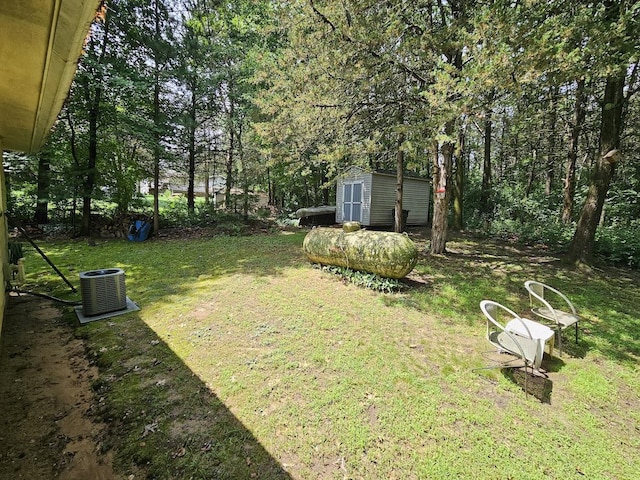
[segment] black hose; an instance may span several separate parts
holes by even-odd
[[[60,299],[49,295],[40,293],[13,288],[9,291],[14,292],[20,294],[24,294],[31,295],[51,300],[62,303],[67,305],[76,306],[82,305],[82,302],[78,301],[72,301]]]

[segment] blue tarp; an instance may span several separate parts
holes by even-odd
[[[132,241],[140,242],[146,240],[150,232],[151,228],[151,223],[141,220],[137,220],[129,229],[128,235],[128,239]]]

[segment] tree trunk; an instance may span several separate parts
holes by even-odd
[[[85,99],[88,111],[88,155],[85,180],[83,186],[83,207],[79,235],[90,235],[91,225],[91,202],[96,179],[97,146],[98,140],[98,127],[100,112],[100,108],[103,76],[99,69],[95,75],[93,86],[87,80],[84,86],[85,90]],[[104,32],[98,61],[98,65],[102,65],[107,49],[109,35],[110,17],[108,14],[104,21]]]
[[[545,194],[548,198],[552,192],[555,176],[556,140],[557,113],[558,87],[556,86],[552,88],[551,95],[551,105],[549,117],[549,139],[545,172]]]
[[[434,192],[434,202],[430,254],[440,254],[445,253],[448,227],[448,205],[450,197],[450,191],[449,184],[452,168],[455,145],[451,140],[455,131],[456,119],[452,118],[444,124],[444,133],[447,139],[442,146],[442,157],[439,156],[437,142],[435,147],[433,176]],[[453,50],[446,55],[450,64],[455,68],[457,76],[462,68],[462,52],[458,50]],[[464,10],[453,11],[464,20],[465,14]],[[455,95],[449,99],[454,103],[459,97]],[[463,4],[457,6],[463,8]]]
[[[83,203],[82,216],[79,235],[84,236],[90,235],[91,227],[91,204],[93,192],[95,186],[98,136],[97,131],[98,127],[99,109],[101,93],[101,88],[97,86],[89,111],[89,135],[88,152],[87,171],[83,187]]]
[[[403,231],[405,226],[403,220],[403,195],[404,173],[404,152],[401,145],[404,143],[404,134],[400,134],[398,141],[398,148],[396,156],[396,192],[395,205],[394,228],[394,232],[399,233]]]
[[[464,229],[464,218],[463,216],[464,204],[463,200],[464,196],[464,188],[466,173],[466,163],[464,160],[464,150],[465,132],[463,127],[460,131],[454,155],[456,168],[455,174],[453,208],[454,210],[453,225],[453,229],[460,231]]]
[[[76,138],[74,125],[69,111],[67,107],[66,116],[70,131],[69,141],[72,159],[79,171],[80,168],[80,164],[77,153],[76,144]],[[77,201],[79,186],[79,179],[77,175],[73,175],[73,196],[71,218],[72,231],[75,236],[76,230]]]
[[[74,185],[74,188],[72,205],[71,222],[72,226],[72,230],[75,234],[76,229],[78,201],[79,186],[76,179],[76,181]]]
[[[571,263],[590,262],[592,258],[596,232],[599,220],[601,216],[605,200],[617,161],[622,157],[619,150],[622,125],[625,77],[623,75],[618,77],[611,77],[607,78],[602,106],[602,117],[600,133],[600,155],[594,168],[589,188],[572,241],[569,248],[568,259]]]
[[[48,151],[42,151],[38,158],[37,200],[37,202],[34,217],[34,221],[39,224],[44,224],[48,223],[48,209],[50,180],[50,164]]]
[[[189,138],[188,177],[187,206],[189,215],[193,215],[195,211],[195,184],[196,148],[195,144],[196,126],[196,117],[197,113],[196,102],[196,81],[195,80],[190,84],[191,90],[191,99],[189,113]]]
[[[229,143],[226,162],[225,202],[225,209],[231,209],[231,191],[233,184],[233,166],[234,160],[235,138],[235,132],[232,124],[229,131]]]
[[[159,231],[159,207],[160,173],[160,162],[161,152],[160,147],[161,129],[160,106],[160,75],[159,54],[155,51],[154,62],[154,83],[153,106],[153,114],[154,130],[153,134],[154,142],[154,197],[153,220],[153,230],[156,235]],[[155,37],[158,41],[161,35],[160,26],[160,21],[158,1],[154,1],[155,29]]]
[[[204,187],[205,191],[205,204],[208,205],[210,204],[210,196],[211,194],[210,189],[210,185],[209,162],[208,157],[205,163]]]
[[[510,125],[506,115],[502,115],[502,127],[500,143],[500,150],[498,170],[498,180],[504,180],[506,167],[508,156],[508,152],[506,147],[507,143],[507,132],[509,131]],[[519,158],[518,154],[519,142],[519,132],[517,129],[513,137],[513,151],[516,158]],[[492,172],[490,172],[490,189],[493,182]],[[490,190],[490,196],[489,200],[491,201],[491,196],[492,192]]]
[[[585,84],[584,78],[580,78],[577,83],[573,124],[571,125],[570,142],[567,158],[563,194],[563,203],[562,220],[563,224],[568,225],[571,221],[573,210],[573,205],[575,190],[575,184],[577,157],[580,133],[582,129],[586,116],[584,88]]]
[[[448,224],[447,220],[448,216],[448,199],[449,201],[448,184],[451,170],[454,145],[449,141],[442,144],[442,153],[441,156],[437,144],[435,144],[433,177],[434,193],[434,202],[430,254],[440,254],[445,253]],[[451,135],[454,129],[455,121],[451,120],[445,125],[445,134]]]
[[[154,171],[153,175],[154,181],[154,196],[153,219],[153,230],[156,235],[159,230],[159,213],[160,167],[160,159],[161,155],[160,148],[160,94],[159,71],[158,65],[156,63],[154,75],[154,86],[153,109],[154,133],[153,132],[154,144],[153,150],[154,154]]]
[[[241,122],[238,129],[237,141],[238,147],[238,154],[240,165],[242,169],[243,195],[243,219],[248,222],[249,214],[249,178],[247,168],[245,161],[243,146],[243,126]]]
[[[492,131],[492,109],[487,109],[484,128],[484,152],[483,165],[482,182],[480,198],[480,213],[482,218],[486,220],[490,217],[491,211],[490,203],[492,174],[491,169],[492,168],[491,161]]]
[[[330,191],[328,186],[329,182],[326,171],[326,166],[324,165],[320,168],[322,168],[321,174],[322,188],[321,187],[322,193],[322,205],[329,205],[330,197]]]
[[[536,175],[535,176],[537,164],[537,152],[538,154],[536,147],[532,151],[532,159],[530,167],[528,174],[527,184],[525,190],[525,198],[529,197],[532,191]]]
[[[272,206],[276,206],[275,190],[271,176],[271,171],[269,167],[267,167],[267,173],[266,171],[267,176],[268,192],[268,205]]]

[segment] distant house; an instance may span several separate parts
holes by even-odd
[[[160,193],[169,192],[173,195],[179,196],[182,195],[186,196],[188,192],[188,177],[184,174],[172,171],[168,171],[159,181],[160,189]],[[223,176],[215,176],[208,179],[209,184],[208,193],[210,201],[217,207],[224,208],[226,199],[226,182]],[[250,205],[250,209],[253,210],[268,206],[268,195],[264,192],[255,192],[249,191]],[[194,195],[197,197],[207,197],[207,190],[205,180],[200,179],[196,179],[194,186]],[[242,202],[240,198],[244,193],[243,189],[232,187],[231,194],[233,203],[232,208],[241,208]],[[154,190],[151,179],[139,182],[138,189],[141,194],[153,194]]]
[[[336,202],[336,222],[357,221],[366,226],[391,226],[394,222],[394,216],[396,192],[396,174],[368,171],[356,166],[352,166],[339,176],[337,181]],[[408,211],[406,224],[417,226],[427,224],[429,215],[430,184],[428,179],[405,176],[403,187],[403,210]]]
[[[168,191],[177,195],[182,194],[186,195],[188,190],[188,178],[186,174],[181,174],[174,171],[168,171],[159,181],[160,189],[160,193]],[[210,196],[213,197],[215,192],[225,188],[225,179],[220,176],[208,178],[209,187],[208,191]],[[194,193],[196,197],[205,197],[207,191],[205,181],[201,179],[196,179],[194,186]],[[139,192],[143,194],[152,194],[154,189],[152,180],[144,180],[139,183]]]
[[[252,211],[258,209],[263,208],[268,206],[268,197],[267,193],[259,191],[249,191],[249,209]],[[226,186],[218,187],[216,186],[212,193],[212,197],[213,201],[216,206],[225,207],[226,197]],[[236,187],[232,187],[230,192],[232,199],[232,209],[238,209],[242,208],[244,190]]]

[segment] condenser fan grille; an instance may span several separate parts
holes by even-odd
[[[82,311],[83,315],[88,316],[98,315],[115,311],[122,310],[127,308],[127,302],[124,270],[117,268],[111,268],[109,269],[95,270],[80,273],[80,284],[82,299]]]

